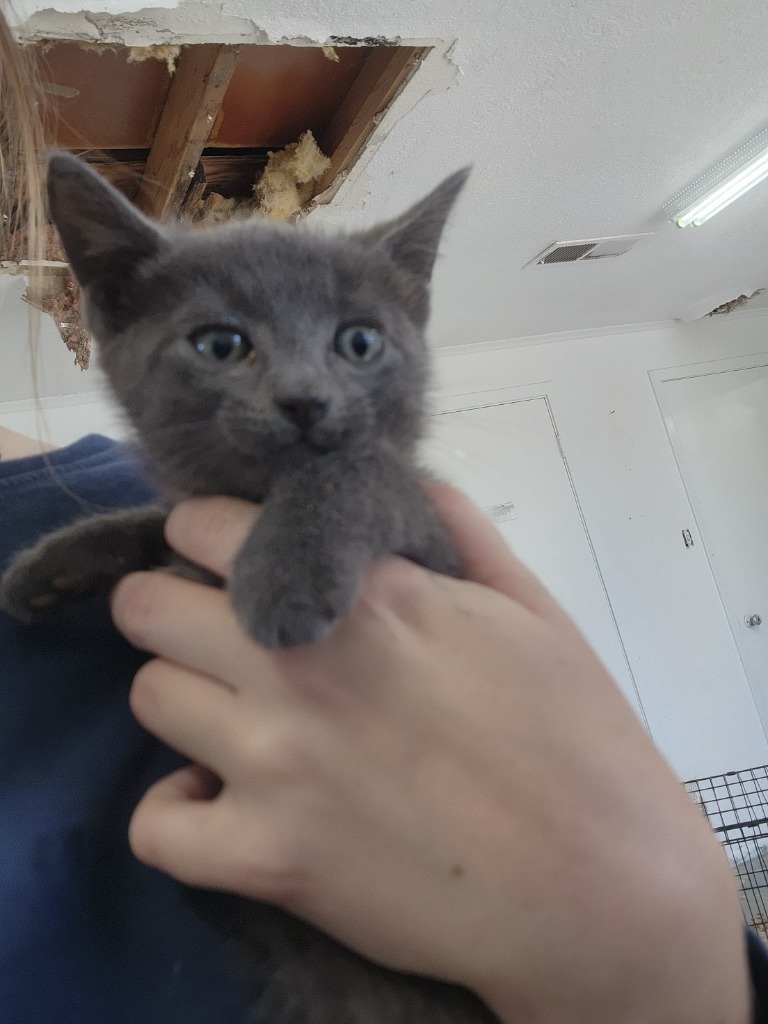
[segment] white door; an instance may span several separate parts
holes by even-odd
[[[764,725],[768,725],[768,366],[762,365],[663,380],[660,388],[670,436],[732,630]]]
[[[424,462],[442,479],[459,487],[490,514],[512,549],[541,579],[572,616],[638,712],[642,713],[634,682],[560,447],[547,401],[541,397],[433,416],[424,450]]]

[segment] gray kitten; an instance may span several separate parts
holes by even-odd
[[[48,165],[51,213],[83,291],[87,321],[98,341],[100,363],[118,400],[128,415],[164,493],[170,501],[189,495],[226,494],[264,503],[261,516],[235,564],[231,596],[237,616],[252,637],[270,648],[320,640],[354,601],[365,567],[377,557],[395,551],[441,573],[458,574],[456,557],[421,489],[413,451],[422,429],[428,359],[422,332],[427,319],[429,280],[442,227],[467,174],[460,171],[400,219],[360,235],[332,237],[254,220],[209,231],[166,231],[145,219],[98,175],[72,156],[57,154]],[[55,534],[19,558],[3,580],[0,597],[8,611],[22,617],[80,592],[106,589],[128,571],[168,560],[162,535],[165,508],[94,517]]]
[[[422,491],[414,451],[422,431],[428,362],[423,332],[428,316],[430,279],[442,227],[468,173],[459,171],[399,219],[360,234],[330,237],[293,227],[251,221],[206,231],[161,228],[147,220],[97,174],[71,155],[53,154],[49,164],[50,209],[83,292],[87,321],[99,343],[99,359],[116,397],[128,415],[168,504],[91,517],[52,534],[18,556],[0,582],[0,605],[23,620],[83,593],[104,592],[130,570],[165,566],[191,576],[208,576],[171,553],[162,535],[169,504],[185,496],[225,494],[263,503],[261,516],[236,560],[229,594],[239,619],[252,638],[272,648],[320,640],[353,604],[365,568],[378,556],[396,552],[441,573],[460,575],[456,554]],[[272,1024],[490,1024],[495,1018],[471,993],[451,985],[386,970],[357,956],[313,928],[276,908],[224,895],[198,893],[197,907],[243,951],[254,981],[254,1016]]]

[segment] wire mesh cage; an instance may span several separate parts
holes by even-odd
[[[768,766],[760,766],[685,782],[685,788],[702,809],[722,844],[734,870],[741,893],[742,907],[746,923],[768,942]]]

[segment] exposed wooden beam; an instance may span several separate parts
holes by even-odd
[[[317,195],[328,189],[337,178],[352,165],[373,132],[384,112],[413,73],[426,52],[426,47],[378,47],[372,51],[328,127],[318,142],[324,153],[329,156],[332,163],[315,189]]]
[[[137,205],[149,215],[161,219],[179,212],[219,111],[240,53],[239,47],[211,44],[186,46],[182,51],[150,152],[143,181],[136,199]]]

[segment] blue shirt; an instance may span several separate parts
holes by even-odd
[[[130,680],[145,657],[128,645],[114,629],[104,600],[89,599],[27,627],[0,613],[0,1024],[243,1024],[247,1020],[245,988],[222,941],[191,911],[180,885],[139,863],[130,852],[126,836],[131,811],[148,785],[178,765],[176,757],[143,731],[132,718],[127,701]],[[147,503],[154,495],[129,450],[105,438],[92,436],[49,455],[0,463],[0,572],[16,552],[51,530],[89,513]]]

